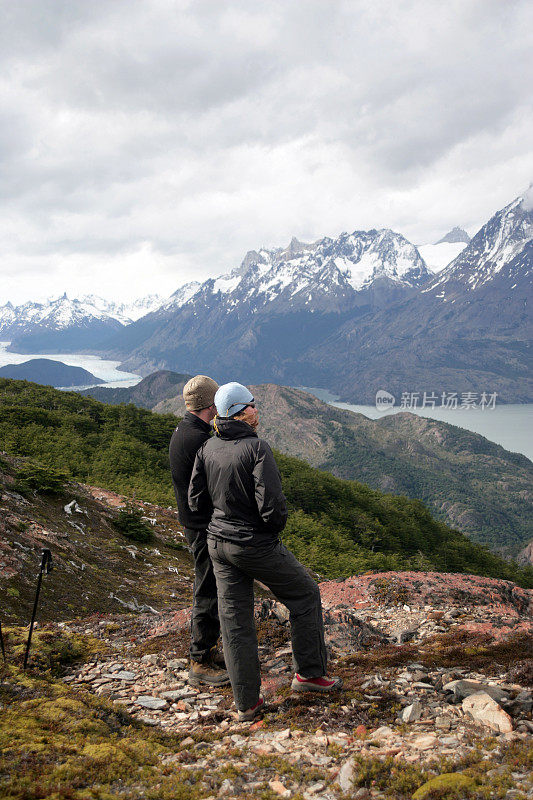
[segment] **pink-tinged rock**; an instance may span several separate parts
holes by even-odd
[[[278,780],[270,780],[269,785],[270,789],[280,796],[283,797],[290,797],[291,793],[289,789],[288,789]]]
[[[423,735],[418,737],[414,740],[413,745],[416,749],[421,750],[426,750],[430,749],[439,745],[439,739],[433,735],[429,734],[427,735]]]
[[[471,716],[472,718],[497,732],[504,733],[512,733],[513,727],[511,718],[491,696],[483,691],[472,694],[463,700],[462,705],[463,711]]]

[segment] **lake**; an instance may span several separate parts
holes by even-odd
[[[0,367],[9,364],[19,364],[32,359],[48,359],[61,362],[70,366],[83,367],[96,377],[106,381],[99,386],[118,387],[130,387],[136,385],[142,378],[138,375],[122,371],[118,369],[120,362],[102,359],[96,355],[76,354],[22,354],[7,352],[8,342],[0,342]],[[88,388],[96,384],[89,384],[81,387],[68,387],[69,390]]]
[[[439,408],[409,409],[413,413],[452,424],[482,435],[510,451],[524,454],[533,462],[533,404],[496,404],[495,408],[475,409],[458,408],[454,409]],[[372,419],[377,419],[393,413],[404,413],[401,409],[394,407],[379,412],[375,406],[349,404],[338,401],[338,396],[327,390],[313,387],[297,387],[312,394],[321,400],[333,406],[362,414]]]

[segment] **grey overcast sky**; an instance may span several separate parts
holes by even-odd
[[[66,290],[71,297],[90,292],[125,301],[151,292],[168,294],[187,281],[220,274],[238,265],[247,250],[285,245],[293,235],[308,241],[349,230],[391,226],[418,244],[435,241],[457,223],[473,234],[492,214],[525,190],[533,177],[533,3],[526,0],[248,0],[1,0],[0,49],[0,150],[2,174],[0,186],[1,303],[40,299]]]

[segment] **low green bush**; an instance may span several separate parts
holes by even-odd
[[[15,491],[23,495],[26,495],[34,493],[38,494],[61,495],[65,493],[65,484],[68,480],[68,475],[63,471],[32,462],[28,462],[23,465],[17,470],[13,487]]]
[[[143,514],[141,510],[129,503],[125,509],[120,510],[117,518],[113,522],[114,526],[128,539],[141,543],[148,543],[152,538],[152,532],[150,528],[142,518]]]

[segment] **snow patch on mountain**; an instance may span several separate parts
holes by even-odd
[[[196,281],[192,281],[178,288],[171,296],[168,300],[159,306],[159,309],[151,309],[154,310],[167,310],[172,308],[176,309],[181,307],[187,303],[198,291],[202,284]]]
[[[233,274],[227,276],[223,276],[215,280],[213,287],[213,291],[215,294],[218,293],[227,294],[232,292],[239,284],[241,280],[241,276]]]
[[[425,262],[429,270],[435,273],[439,272],[451,263],[466,247],[466,243],[462,242],[453,243],[445,242],[437,244],[419,245],[417,248],[421,256]]]

